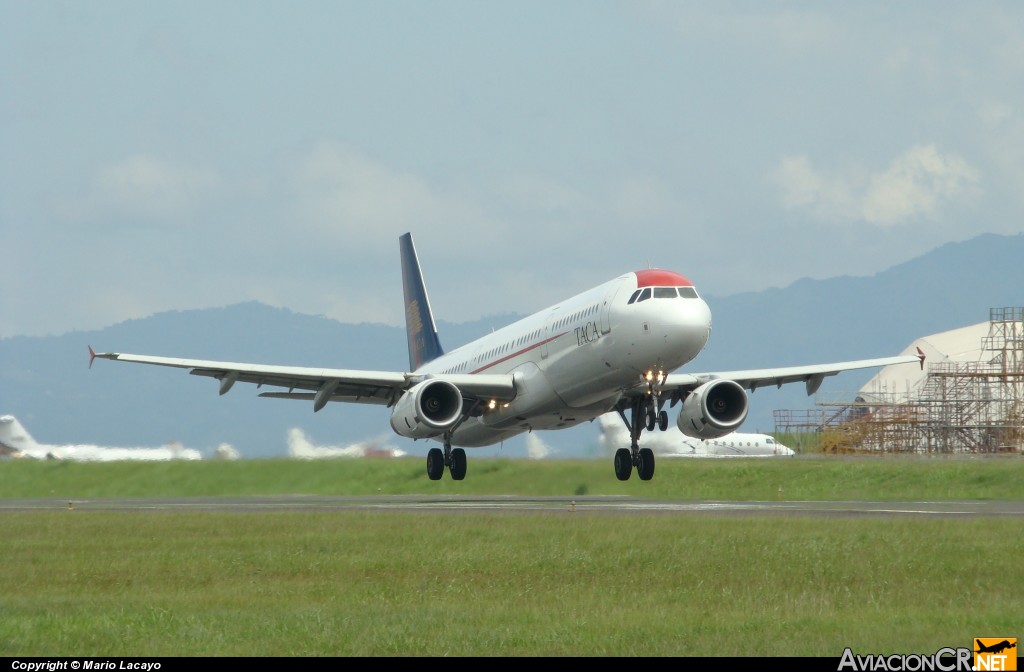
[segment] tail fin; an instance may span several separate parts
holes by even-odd
[[[411,234],[407,233],[400,237],[400,247],[410,370],[414,371],[421,366],[438,357],[444,353],[440,343]]]
[[[15,451],[19,451],[34,448],[38,445],[34,439],[13,415],[4,415],[0,417],[0,445]]]

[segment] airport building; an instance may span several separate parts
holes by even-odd
[[[916,339],[901,354],[914,354],[919,347],[926,355],[924,370],[904,366],[884,368],[856,394],[853,401],[816,400],[816,408],[802,411],[775,410],[775,435],[815,432],[819,448],[825,452],[950,453],[977,453],[1024,452],[1024,308],[990,308],[989,321]]]

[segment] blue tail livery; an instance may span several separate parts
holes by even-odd
[[[410,370],[415,371],[425,364],[444,354],[438,335],[411,234],[407,233],[400,237],[401,266],[402,271]]]

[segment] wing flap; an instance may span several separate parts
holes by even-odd
[[[119,353],[95,353],[95,358],[187,369],[193,375],[213,378],[220,381],[220,395],[228,392],[236,382],[252,383],[260,387],[265,385],[286,388],[290,393],[296,390],[309,391],[313,396],[321,390],[325,391],[320,400],[316,400],[315,406],[318,411],[327,400],[348,400],[382,404],[389,404],[401,390],[408,386],[408,377],[403,373],[396,372],[285,366],[165,357]]]
[[[319,410],[329,401],[392,405],[404,390],[430,377],[440,378],[456,384],[466,399],[506,402],[516,398],[516,383],[512,374],[465,374],[421,376],[400,372],[286,366],[166,357],[120,353],[95,353],[90,349],[90,362],[97,358],[186,369],[193,375],[213,378],[220,381],[220,394],[225,394],[238,382],[285,388],[287,392],[261,392],[262,397],[314,400],[314,410]]]

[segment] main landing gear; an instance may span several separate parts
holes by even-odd
[[[464,480],[467,470],[467,457],[464,449],[460,448],[451,449],[450,432],[444,435],[444,449],[438,448],[431,448],[427,455],[427,475],[432,480],[438,480],[442,478],[445,468],[448,468],[453,480]]]

